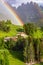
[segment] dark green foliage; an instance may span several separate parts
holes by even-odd
[[[14,57],[24,62],[24,58],[23,53],[22,51],[18,51],[10,50],[10,52],[12,55]]]
[[[11,39],[7,40],[5,43],[4,47],[10,50],[21,51],[23,51],[24,47],[24,45],[25,39],[23,37],[19,36],[18,37],[17,41],[15,41]]]
[[[27,64],[30,60],[30,47],[29,49],[30,44],[28,43],[28,39],[25,39],[24,50],[24,55],[23,53],[24,57],[24,60]]]
[[[41,26],[41,30],[43,33],[43,26]]]
[[[24,61],[28,63],[31,61],[34,61],[34,51],[33,42],[33,38],[32,37],[28,37],[25,41],[24,53]]]
[[[24,50],[24,46],[25,40],[23,37],[19,36],[18,37],[18,38],[16,42],[16,44],[13,49],[16,51],[23,51]]]
[[[1,52],[0,53],[0,65],[9,65],[9,63],[7,55],[5,51]]]
[[[5,42],[5,46],[4,47],[10,50],[14,47],[16,46],[15,40],[14,42],[12,39],[9,39],[9,40]]]
[[[6,24],[12,24],[11,21],[12,20],[8,20],[7,19]]]
[[[0,65],[4,65],[4,60],[0,59]]]
[[[43,57],[43,38],[41,38],[40,41],[41,45],[40,43],[40,55],[42,59]]]
[[[4,47],[4,38],[0,38],[0,49],[3,49]]]
[[[5,21],[0,21],[0,30],[4,31],[5,32],[11,31],[10,30],[10,28],[8,24],[7,25]]]
[[[42,53],[41,50],[41,46],[43,42],[41,44],[41,42],[40,38],[33,38],[32,34],[37,31],[39,27],[37,27],[33,24],[31,23],[27,23],[29,24],[24,24],[24,29],[25,33],[29,36],[28,37],[25,48],[24,52],[25,60],[28,64],[28,60],[29,59],[30,60],[29,63],[30,61],[34,62],[32,61],[36,61],[40,62],[41,58],[41,53]],[[31,55],[28,54],[29,52],[30,54]],[[42,39],[43,39],[43,38],[42,37]],[[42,46],[42,48],[43,48],[43,47]],[[30,57],[28,57],[28,56],[29,56]],[[26,58],[27,58],[27,59],[26,60]],[[42,55],[43,55],[43,54],[42,54]]]
[[[20,32],[24,32],[24,29],[18,28],[17,31]]]
[[[36,61],[40,61],[40,50],[41,52],[40,48],[41,42],[40,44],[40,39],[34,39],[34,46],[35,58]]]
[[[4,54],[5,61],[5,65],[9,65],[9,62],[8,57],[5,51],[4,50],[3,56]]]
[[[34,64],[35,65],[43,65],[43,62],[38,63]]]
[[[24,31],[25,31],[27,35],[32,35],[34,31],[38,30],[36,29],[38,28],[34,25],[36,24],[30,23],[26,24],[24,24]]]

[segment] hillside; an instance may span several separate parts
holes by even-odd
[[[12,37],[10,36],[15,36],[19,31],[20,28],[22,31],[22,27],[21,26],[17,26],[12,24],[8,25],[10,26],[10,31],[9,32],[5,32],[0,30],[0,38],[5,37],[10,37],[8,36]]]
[[[7,37],[13,37],[17,35],[19,31],[20,32],[24,31],[23,26],[20,26],[12,24],[8,24],[10,28],[10,31],[7,32],[0,30],[0,38]],[[43,32],[41,31],[40,30],[39,28],[38,30],[31,35],[35,38],[41,38],[43,36]]]
[[[0,60],[2,60],[3,61],[3,65],[5,64],[5,65],[25,65],[25,63],[23,61],[19,60],[19,58],[22,58],[20,57],[19,53],[16,52],[12,52],[13,54],[10,53],[7,49],[5,49],[4,50],[2,49],[0,50]],[[14,57],[13,57],[14,56]],[[19,56],[19,57],[18,56]],[[18,58],[17,57],[18,57]]]
[[[21,60],[23,60],[22,53],[18,51],[12,51],[11,49],[11,51],[5,48],[3,49],[4,48],[0,49],[0,64],[7,65],[25,65],[25,63]],[[10,31],[9,32],[5,32],[1,30],[0,31],[0,41],[1,39],[1,38],[8,37],[16,36],[17,33],[23,29],[23,27],[14,25],[13,24],[9,24],[10,28]],[[1,40],[0,42],[0,48],[1,46]],[[1,62],[2,62],[2,63],[1,64]]]
[[[27,40],[21,37],[21,36],[18,36],[18,39],[16,40],[16,42],[11,39],[7,41],[4,41],[4,39],[3,39],[4,37],[13,37],[16,36],[16,34],[18,34],[18,32],[21,32],[24,31],[23,27],[22,26],[18,26],[11,23],[11,20],[10,23],[8,22],[8,19],[7,22],[4,21],[0,22],[1,25],[0,25],[0,64],[2,65],[3,64],[3,65],[26,65],[25,61],[24,61],[24,44],[25,44],[25,41],[27,45],[27,41],[26,41]],[[43,38],[43,31],[41,31],[39,27],[37,27],[37,31],[36,30],[32,33],[32,39],[36,39],[37,40],[37,39],[40,39]],[[8,26],[9,24],[10,30],[8,31],[8,28],[7,31],[6,30],[5,26]],[[5,30],[3,30],[3,26],[4,26]],[[43,58],[43,55],[40,56]],[[31,28],[33,32],[32,26]],[[41,49],[43,49],[43,47]],[[42,52],[43,50],[41,52],[43,53],[43,52]],[[22,44],[23,44],[23,47]],[[4,25],[2,26],[2,25]],[[7,24],[7,25],[6,24]],[[30,29],[30,28],[29,29]],[[29,40],[30,41],[30,40]],[[33,42],[33,41],[32,41]],[[17,46],[16,46],[17,45]],[[35,46],[36,47],[36,46]],[[23,49],[23,50],[22,50]],[[27,56],[27,55],[26,55]]]

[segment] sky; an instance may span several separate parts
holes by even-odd
[[[26,3],[31,1],[35,2],[39,4],[43,4],[43,0],[3,0],[9,3],[12,7],[16,6],[16,7],[22,4],[22,3]]]
[[[21,25],[20,21],[19,23],[16,17],[13,13],[14,12],[10,11],[9,7],[8,9],[6,4],[6,6],[4,5],[4,0],[3,1],[1,0],[0,1],[0,20],[11,20],[12,23],[17,25]]]

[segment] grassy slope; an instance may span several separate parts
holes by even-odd
[[[39,38],[43,37],[43,32],[42,32],[39,30],[36,31],[38,32],[34,32],[33,37],[35,38]]]
[[[26,64],[17,58],[15,58],[15,54],[17,56],[16,54],[19,54],[17,52],[13,52],[14,56],[14,58],[12,55],[8,50],[4,49],[5,50],[0,50],[0,53],[2,53],[0,56],[0,58],[4,58],[3,52],[5,51],[7,55],[7,59],[9,60],[9,65],[24,65]],[[18,33],[17,29],[22,28],[21,26],[10,25],[10,30],[11,28],[10,32],[6,33],[7,32],[0,31],[0,38],[8,36],[14,36]]]
[[[8,26],[10,26],[10,30],[11,31],[7,32],[0,31],[0,37],[11,36],[15,36],[17,33],[18,31],[16,30],[23,27],[12,25],[12,24]]]
[[[5,60],[3,53],[4,52],[5,52],[9,63],[7,64],[12,65],[25,65],[25,63],[20,60],[18,59],[20,58],[15,57],[15,55],[19,54],[16,52],[14,53],[14,58],[13,56],[9,51],[5,49],[6,50],[0,50],[0,57]]]
[[[12,36],[14,36],[19,32],[16,30],[20,28],[23,29],[23,27],[14,25],[11,24],[10,26],[10,30],[11,31],[7,32],[0,31],[0,37]],[[43,37],[43,31],[42,33],[39,29],[36,33],[35,31],[33,35],[34,38],[38,38]]]
[[[25,65],[22,61],[17,58],[15,58],[15,55],[19,53],[16,52],[12,54],[14,54],[14,58],[12,55],[8,50],[5,50],[4,51],[6,51],[6,54],[8,54],[7,57],[8,55],[9,65]],[[11,25],[10,26],[11,29],[10,32],[6,33],[7,32],[0,31],[0,39],[1,37],[10,36],[14,36],[19,32],[16,30],[23,27]],[[33,34],[33,37],[38,38],[40,38],[43,34],[43,32],[42,32],[39,30]],[[1,49],[0,52],[2,52],[3,53],[3,49],[2,51]],[[38,65],[40,64],[35,64]]]
[[[43,63],[39,63],[41,64],[34,64],[37,65],[43,65]]]

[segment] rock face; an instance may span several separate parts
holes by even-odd
[[[20,18],[25,22],[23,23],[31,22],[35,22],[33,21],[37,22],[38,20],[43,18],[43,12],[42,14],[41,9],[38,5],[38,4],[31,2],[32,3],[22,4],[22,5],[18,7],[16,13],[17,11],[18,16],[20,16]]]

